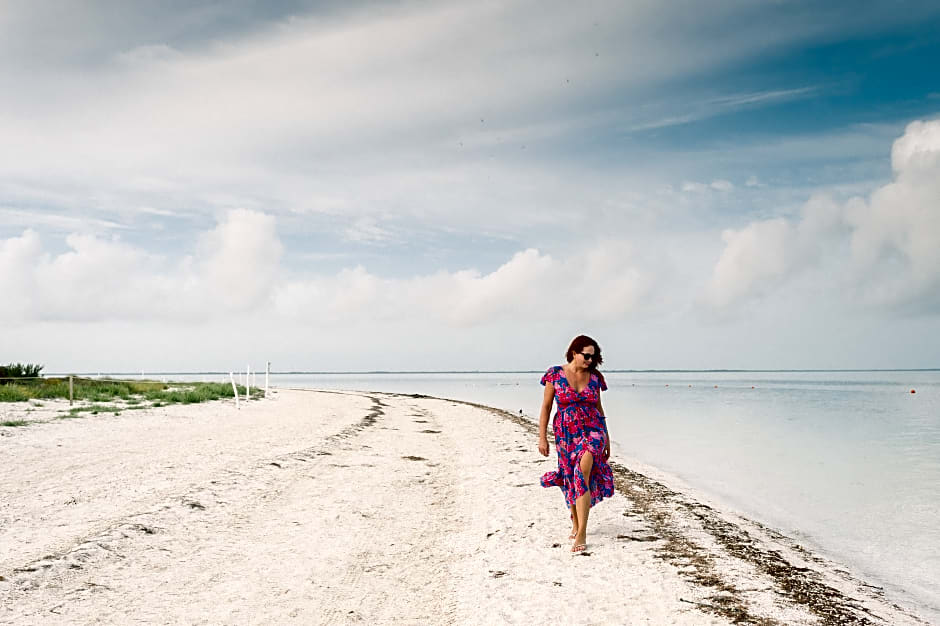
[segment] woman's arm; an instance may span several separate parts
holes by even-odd
[[[605,432],[607,441],[606,443],[604,452],[605,460],[610,457],[610,437],[605,414],[600,397],[598,397],[597,408],[599,413],[601,417],[601,421],[604,427]]]
[[[545,387],[540,413],[539,424],[539,443],[538,445],[539,451],[543,456],[547,456],[549,452],[547,433],[548,422],[554,398],[554,385],[548,382]]]

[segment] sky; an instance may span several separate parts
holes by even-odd
[[[0,9],[0,361],[43,363],[50,372],[231,370],[270,361],[276,371],[467,370],[538,370],[561,361],[571,337],[585,332],[600,342],[608,369],[940,368],[940,19],[937,2],[678,1],[674,2],[399,2],[104,1],[38,3],[12,0]]]

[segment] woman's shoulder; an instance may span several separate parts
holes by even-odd
[[[555,383],[562,375],[563,367],[558,365],[556,365],[548,368],[547,370],[540,380],[540,384],[545,385],[548,383]]]
[[[595,370],[591,374],[591,381],[592,383],[596,382],[596,385],[599,387],[601,391],[606,391],[608,388],[604,376],[600,372]]]

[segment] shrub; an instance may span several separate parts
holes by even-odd
[[[40,376],[40,372],[45,366],[36,364],[11,363],[4,366],[0,366],[0,384],[6,384],[15,382],[7,379],[16,378],[36,378]]]

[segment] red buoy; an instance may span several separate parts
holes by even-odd
[[[911,389],[910,393],[913,394],[917,392],[913,389]]]

